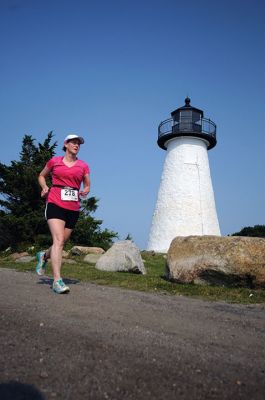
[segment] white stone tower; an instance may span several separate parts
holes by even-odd
[[[163,253],[167,252],[171,242],[176,236],[203,235],[213,235],[220,236],[220,230],[216,211],[214,195],[212,185],[207,151],[216,145],[216,125],[209,119],[203,118],[203,111],[191,106],[188,96],[184,105],[171,113],[171,118],[160,123],[158,130],[158,146],[167,151],[155,209],[153,217],[147,249]]]

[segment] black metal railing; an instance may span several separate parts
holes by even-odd
[[[199,120],[194,122],[189,119],[183,119],[179,121],[174,120],[172,117],[166,120],[161,122],[158,128],[158,144],[161,148],[166,149],[165,145],[167,141],[175,137],[186,136],[193,136],[198,137],[204,139],[209,142],[208,149],[213,148],[216,144],[216,124],[212,121],[210,119],[202,118]]]
[[[158,128],[158,138],[164,135],[172,133],[179,133],[183,132],[185,135],[185,132],[193,133],[201,133],[212,136],[214,138],[216,138],[216,124],[212,121],[210,119],[202,118],[198,121],[194,122],[190,121],[175,121],[171,118],[161,122]]]

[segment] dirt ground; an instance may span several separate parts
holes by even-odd
[[[249,306],[215,303],[183,297],[149,294],[65,280],[72,290],[69,295],[57,295],[52,292],[50,278],[39,278],[33,273],[21,273],[6,269],[0,269],[0,400],[87,399],[136,400],[173,399],[202,400],[209,399],[264,400],[265,386],[265,305]]]

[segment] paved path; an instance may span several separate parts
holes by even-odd
[[[148,294],[70,281],[71,291],[70,295],[56,295],[51,291],[49,278],[38,279],[33,273],[19,273],[12,270],[0,269],[0,381],[0,399],[21,400],[17,393],[27,392],[25,399],[66,399],[157,400],[185,399],[190,400],[221,399],[264,400],[265,390],[265,306],[243,306],[209,302],[182,297]]]

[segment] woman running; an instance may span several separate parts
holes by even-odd
[[[50,257],[51,259],[54,280],[53,283],[53,291],[60,294],[70,292],[69,287],[65,285],[61,277],[61,273],[62,255],[64,244],[70,237],[72,231],[78,220],[80,207],[80,196],[84,197],[90,192],[90,174],[89,166],[84,162],[77,158],[80,147],[84,142],[83,138],[77,135],[72,134],[65,137],[63,150],[65,151],[65,156],[54,157],[48,161],[44,168],[39,175],[38,180],[42,190],[41,197],[46,197],[46,204],[45,215],[52,237],[52,245],[48,250],[37,253],[38,262],[36,268],[37,275],[44,275],[47,261]],[[46,182],[46,178],[50,173],[52,177],[52,185],[49,189]],[[80,189],[83,182],[83,190]]]

